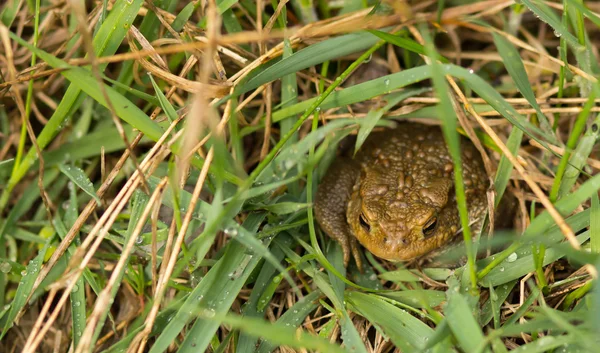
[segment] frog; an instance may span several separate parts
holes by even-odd
[[[394,127],[371,132],[354,156],[343,154],[335,158],[319,183],[315,197],[314,210],[317,222],[322,230],[342,246],[344,266],[348,266],[351,253],[360,270],[362,266],[359,244],[378,258],[394,262],[409,262],[413,260],[431,258],[445,252],[449,244],[457,244],[462,228],[455,194],[454,165],[440,126],[409,122],[403,122]],[[481,226],[487,209],[487,193],[489,181],[481,155],[472,142],[461,136],[460,146],[462,174],[469,221],[473,230]]]

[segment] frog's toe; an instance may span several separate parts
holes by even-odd
[[[362,273],[363,271],[362,260],[359,248],[359,245],[356,239],[357,238],[351,238],[350,241],[350,246],[352,251],[353,257],[360,272]]]

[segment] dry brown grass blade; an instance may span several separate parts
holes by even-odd
[[[101,318],[110,307],[112,295],[111,292],[116,285],[120,285],[119,280],[121,273],[124,269],[134,248],[136,240],[141,233],[151,212],[156,205],[160,204],[163,191],[167,184],[168,178],[164,177],[157,185],[141,215],[139,220],[129,238],[121,254],[120,258],[103,290],[98,296],[95,302],[95,307],[88,318],[87,323],[79,344],[75,349],[75,353],[82,353],[90,351],[94,333]]]

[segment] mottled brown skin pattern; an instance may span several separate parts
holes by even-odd
[[[391,261],[406,261],[436,253],[453,240],[461,227],[454,191],[453,163],[439,127],[410,123],[401,123],[397,128],[371,133],[355,157],[339,157],[331,165],[318,188],[315,204],[315,212],[317,220],[323,230],[342,245],[346,266],[352,253],[360,268],[361,263],[356,240],[376,256]],[[470,221],[477,222],[484,214],[486,207],[487,176],[480,155],[470,141],[462,138],[461,143],[463,175]]]

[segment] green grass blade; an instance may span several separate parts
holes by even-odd
[[[446,143],[454,165],[454,182],[456,199],[467,257],[467,269],[471,283],[471,289],[476,292],[477,286],[477,279],[475,263],[475,257],[469,221],[469,216],[463,178],[463,168],[461,160],[461,145],[460,137],[457,131],[457,122],[458,118],[452,104],[445,76],[438,63],[432,60],[431,63],[433,84],[439,100],[438,109],[438,115],[442,123],[442,129]],[[429,44],[426,47],[430,57],[434,56],[436,51],[433,45],[433,41],[430,36],[429,31],[424,25],[421,29],[425,42]]]
[[[423,88],[421,89],[411,89],[391,94],[385,97],[387,104],[381,108],[369,110],[366,117],[360,120],[359,121],[360,127],[357,136],[355,147],[355,153],[358,151],[372,130],[383,116],[386,113],[400,102],[412,96],[416,96],[430,90],[427,88]]]
[[[59,170],[64,174],[76,185],[83,191],[92,197],[100,206],[101,200],[96,194],[96,192],[92,183],[83,170],[76,166],[71,165],[59,164]]]
[[[297,302],[278,319],[277,323],[288,327],[297,328],[307,315],[318,307],[317,300],[321,294],[320,291],[317,290],[312,292]],[[255,349],[257,353],[271,353],[277,346],[272,342],[261,340],[259,347]],[[256,347],[252,345],[252,353]]]
[[[397,347],[401,348],[403,352],[415,352],[426,345],[428,337],[433,334],[433,330],[421,321],[405,311],[389,303],[378,296],[373,294],[366,294],[354,291],[346,292],[346,299],[351,306],[351,309],[364,317],[371,322],[376,323]],[[450,349],[447,341],[443,346],[446,349]]]
[[[418,54],[425,55],[429,55],[426,50],[425,47],[413,40],[407,39],[396,35],[381,31],[375,30],[366,30],[370,33],[387,42],[396,46]],[[448,59],[437,53],[435,53],[433,59],[437,59],[444,63],[449,63]]]
[[[589,127],[581,137],[581,130],[577,138],[573,136],[574,140],[576,141],[577,145],[570,159],[568,159],[568,163],[565,167],[564,175],[560,184],[558,195],[560,197],[570,192],[580,176],[581,172],[587,164],[587,161],[600,136],[600,115],[596,115],[595,119],[591,121],[590,128]],[[587,103],[582,112],[582,113],[588,109]],[[573,128],[572,136],[576,134],[575,127]],[[581,114],[587,118],[587,114]],[[569,155],[565,152],[565,158]],[[590,97],[595,97],[593,93]],[[587,123],[583,122],[584,126]]]
[[[496,194],[495,206],[498,207],[508,184],[513,170],[513,166],[505,155],[502,154],[495,177],[494,183]],[[513,155],[517,155],[522,142],[523,131],[517,128],[513,128],[506,143],[506,146]]]
[[[228,315],[223,317],[217,317],[213,320],[222,322],[246,333],[257,337],[261,337],[268,340],[268,342],[282,346],[288,346],[294,348],[301,348],[323,352],[342,353],[347,351],[331,343],[327,339],[312,335],[303,330],[298,332],[290,325],[286,325],[278,322],[274,323],[269,323],[263,320],[252,318],[245,318],[232,315]],[[198,352],[198,350],[187,349],[183,345],[178,352]]]
[[[592,195],[591,201],[590,224],[590,238],[591,248],[592,252],[600,252],[600,202],[597,192]]]
[[[178,119],[178,115],[175,109],[172,105],[168,100],[160,88],[155,81],[152,75],[150,73],[149,76],[161,107],[165,113],[170,123]]]
[[[27,300],[38,274],[44,259],[45,255],[49,248],[52,242],[53,236],[48,239],[43,247],[34,258],[29,262],[25,271],[21,273],[22,277],[17,288],[14,299],[10,305],[11,305],[10,311],[5,319],[5,322],[2,334],[0,340],[6,334],[9,328],[13,326],[16,316],[27,303]]]
[[[239,95],[287,75],[327,61],[364,50],[374,45],[379,40],[368,33],[353,33],[347,35],[331,38],[312,45],[297,52],[265,69],[257,69],[256,73],[243,84],[236,88],[235,95]]]
[[[544,131],[549,132],[551,131],[551,127],[546,116],[541,110],[529,81],[526,70],[519,53],[513,45],[506,39],[497,33],[492,31],[494,42],[506,68],[513,81],[523,96],[536,111]]]
[[[466,352],[489,352],[489,349],[480,350],[485,346],[484,336],[479,325],[473,316],[470,305],[469,307],[467,298],[456,289],[450,288],[447,292],[448,302],[444,310],[448,324],[454,336],[462,349]]]

